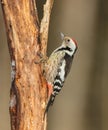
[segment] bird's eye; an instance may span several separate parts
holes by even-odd
[[[70,39],[66,40],[69,42],[70,42]]]

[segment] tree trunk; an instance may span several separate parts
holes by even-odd
[[[46,104],[47,96],[46,82],[43,76],[42,69],[42,64],[35,64],[35,61],[40,61],[40,57],[36,54],[39,52],[43,54],[44,55],[46,55],[46,50],[48,35],[49,22],[50,18],[51,9],[53,4],[53,0],[47,0],[45,5],[44,8],[43,18],[41,23],[39,23],[37,10],[35,2],[35,0],[3,0],[1,1],[3,12],[7,34],[7,38],[9,49],[11,60],[11,77],[12,81],[11,81],[10,104],[11,129],[14,130],[45,130],[46,128],[46,117],[45,119],[43,118]]]

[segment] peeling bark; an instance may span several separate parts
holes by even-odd
[[[11,60],[11,82],[10,103],[10,107],[11,127],[12,130],[46,130],[46,119],[47,118],[43,119],[45,107],[45,104],[47,99],[46,82],[43,76],[41,64],[34,64],[35,60],[39,61],[39,57],[36,52],[40,52],[44,54],[42,55],[46,55],[46,50],[48,35],[49,22],[53,0],[47,0],[45,5],[44,14],[41,24],[39,23],[38,18],[37,10],[35,2],[35,0],[2,0],[1,2],[2,6],[5,23],[6,26],[7,38]]]

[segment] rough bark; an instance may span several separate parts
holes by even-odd
[[[51,11],[53,4],[54,0],[47,0],[45,5],[44,6],[44,10],[43,17],[41,22],[40,31],[40,35],[42,46],[42,52],[43,54],[46,53],[47,44],[48,36],[48,30],[50,18]]]
[[[41,25],[38,20],[38,16],[36,7],[35,0],[2,0],[1,2],[2,6],[5,23],[6,26],[7,38],[11,60],[11,76],[12,80],[11,82],[10,103],[10,107],[11,129],[14,130],[45,130],[46,128],[46,117],[45,119],[43,118],[44,114],[46,99],[47,99],[46,82],[43,76],[41,64],[35,64],[34,62],[39,60],[39,55],[38,57],[37,52],[40,52],[44,54],[42,55],[46,55],[46,51],[48,32],[50,16],[53,0],[47,0],[45,6],[44,14],[42,22],[41,21]],[[40,36],[41,33],[41,38]]]

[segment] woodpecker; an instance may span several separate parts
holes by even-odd
[[[64,84],[66,78],[70,70],[72,63],[74,55],[78,47],[77,46],[77,42],[73,39],[67,36],[63,36],[65,35],[61,33],[62,41],[62,42],[61,46],[54,50],[48,59],[45,64],[45,68],[44,71],[45,77],[47,81],[48,91],[48,101],[46,107],[45,114],[48,110],[50,105],[52,105],[55,99],[56,95],[58,95],[58,94],[62,88]]]

